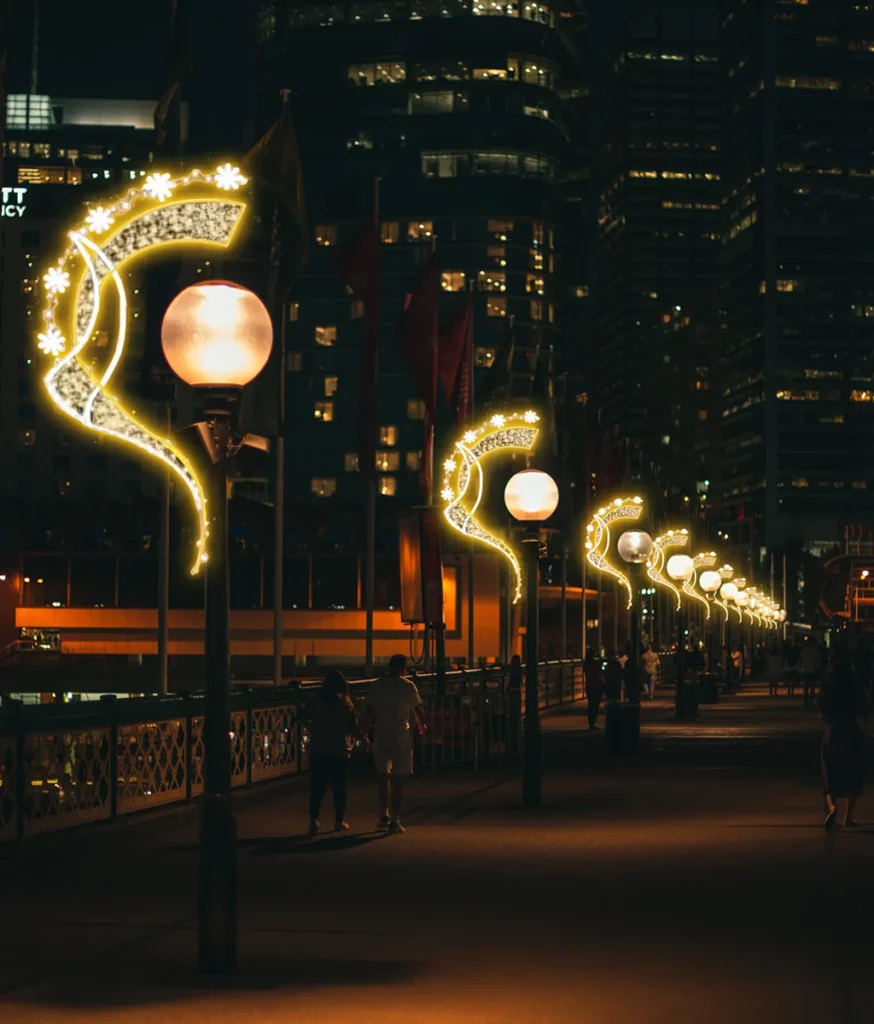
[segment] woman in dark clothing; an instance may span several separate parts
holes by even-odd
[[[584,664],[584,674],[587,703],[588,724],[590,730],[598,730],[597,720],[604,689],[603,675],[600,661],[595,656],[594,650],[588,647]]]
[[[318,692],[306,705],[304,719],[309,731],[310,801],[309,805],[310,821],[308,835],[313,838],[319,831],[319,813],[329,779],[332,787],[335,815],[334,831],[348,831],[349,826],[345,820],[347,766],[351,751],[352,737],[357,730],[357,717],[350,694],[349,684],[341,672],[332,669],[327,674]]]
[[[866,700],[864,692],[858,685],[849,660],[845,655],[838,655],[830,666],[820,694],[820,706],[823,729],[821,760],[824,792],[829,809],[824,828],[832,829],[837,813],[836,799],[847,798],[844,827],[852,827],[856,825],[853,815],[857,798],[862,794],[864,783],[864,739],[858,719],[865,714]]]

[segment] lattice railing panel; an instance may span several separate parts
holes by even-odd
[[[17,811],[16,788],[17,775],[16,768],[16,738],[12,736],[0,736],[0,842],[16,838],[17,826]]]
[[[186,795],[186,758],[187,726],[184,718],[120,726],[118,730],[118,813],[123,814],[150,807],[183,800]]]
[[[252,709],[252,736],[251,749],[253,782],[287,775],[298,771],[297,745],[298,709],[296,705]]]
[[[203,717],[196,717],[191,719],[191,761],[190,765],[191,779],[191,792],[192,798],[201,795],[204,790],[204,758]]]
[[[110,817],[109,760],[110,735],[108,728],[88,729],[28,734],[25,738],[24,756],[25,790],[24,800],[25,834],[34,834]]]
[[[232,787],[246,785],[248,768],[247,759],[249,744],[247,713],[244,709],[240,711],[232,711],[230,716],[231,724],[231,781]]]

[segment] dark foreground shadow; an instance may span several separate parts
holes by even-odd
[[[285,960],[274,957],[266,964],[262,958],[255,966],[244,966],[231,976],[204,976],[190,966],[171,967],[131,961],[94,963],[91,970],[80,971],[0,994],[0,1002],[31,1006],[64,1007],[73,1010],[105,1010],[168,1003],[194,1002],[208,998],[213,993],[248,993],[271,992],[286,989],[293,994],[323,987],[404,985],[421,977],[426,971],[425,963],[409,960],[348,960],[307,957],[295,954]]]
[[[387,837],[384,831],[364,834],[351,834],[347,833],[329,834],[309,840],[306,836],[253,838],[240,841],[240,848],[254,856],[287,855],[316,855],[358,848]]]

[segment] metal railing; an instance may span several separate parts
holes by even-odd
[[[4,705],[0,718],[0,844],[95,821],[103,821],[155,807],[189,801],[203,793],[203,695],[178,695],[169,697],[127,698],[103,697],[100,701],[59,705]],[[524,690],[510,690],[507,668],[489,668],[447,673],[439,686],[435,676],[417,676],[429,730],[415,748],[416,763],[424,768],[456,763],[477,766],[481,761],[519,752]],[[232,787],[244,787],[307,770],[307,743],[300,712],[311,691],[301,686],[235,692],[231,698],[231,743]],[[541,663],[538,684],[542,709],[583,698],[583,673],[580,661]],[[367,681],[353,682],[355,701],[363,703]]]

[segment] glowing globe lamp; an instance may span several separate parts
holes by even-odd
[[[249,290],[231,282],[210,281],[188,287],[176,296],[167,309],[161,327],[161,339],[165,357],[172,370],[185,382],[196,387],[223,388],[242,388],[257,376],[267,363],[273,343],[273,329],[269,313],[259,298]]]
[[[534,469],[528,469],[515,474],[507,483],[504,494],[505,505],[512,516],[520,522],[543,522],[553,514],[559,503],[559,494],[557,484],[548,473]]]
[[[694,571],[693,561],[690,556],[683,554],[676,554],[669,558],[666,566],[668,574],[674,581],[686,581],[690,579]]]
[[[721,577],[717,571],[709,570],[702,573],[699,579],[699,585],[704,592],[710,594],[714,594],[720,589],[721,583]]]
[[[720,589],[720,596],[725,601],[730,601],[734,600],[738,592],[737,586],[733,583],[731,581],[724,583]]]
[[[640,564],[647,560],[654,545],[651,536],[644,531],[630,530],[623,533],[619,538],[617,548],[619,554],[627,563]]]

